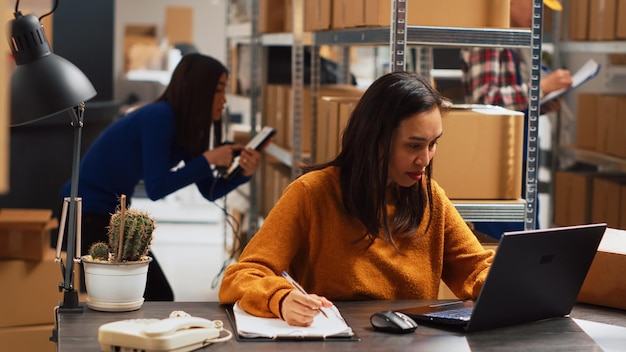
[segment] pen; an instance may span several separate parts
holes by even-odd
[[[282,276],[295,288],[300,292],[303,294],[308,296],[308,293],[291,277],[286,271],[282,271]],[[321,308],[319,309],[318,309],[320,313],[324,315],[324,317],[328,318],[328,316]]]

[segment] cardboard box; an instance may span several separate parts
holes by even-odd
[[[608,126],[609,126],[606,144],[606,149],[608,154],[622,158],[626,158],[626,96],[617,96],[617,113],[608,117]]]
[[[57,227],[57,219],[51,217],[52,210],[20,209],[0,209],[0,258],[10,258],[32,260],[41,260],[45,252],[50,246],[50,230]]]
[[[593,183],[593,192],[591,218],[591,222],[605,222],[609,226],[615,228],[619,228],[622,215],[620,214],[621,208],[621,190],[626,182],[626,176],[616,176],[612,177],[603,175],[594,178]]]
[[[593,150],[595,149],[596,141],[596,118],[598,111],[598,105],[599,95],[595,94],[578,94],[576,140],[576,146],[582,149]]]
[[[609,147],[609,139],[612,132],[616,127],[613,123],[618,119],[618,109],[620,98],[620,96],[612,95],[601,95],[596,96],[597,102],[597,110],[591,115],[594,119],[596,136],[595,137],[595,142],[593,150],[604,154],[608,153]]]
[[[273,143],[286,149],[291,150],[293,146],[293,128],[294,118],[292,110],[293,95],[291,85],[273,85],[266,85],[267,96],[264,92],[264,123],[277,128],[277,135],[273,138]],[[303,154],[310,153],[312,146],[312,135],[311,137],[312,123],[311,114],[312,106],[311,93],[309,87],[305,86],[302,92],[302,109],[300,113],[301,139],[301,150]],[[337,96],[361,96],[364,91],[354,86],[338,84],[324,84],[319,87],[317,109],[318,115],[321,107],[319,102],[321,97],[330,95]]]
[[[615,40],[616,28],[616,24],[617,0],[591,0],[589,10],[589,27],[588,40],[599,40],[603,41],[610,40]]]
[[[588,224],[591,220],[591,207],[593,187],[593,180],[596,173],[586,172],[576,172],[558,171],[555,173],[554,196],[554,224],[561,226]]]
[[[616,34],[615,32],[616,39],[626,39],[626,21],[623,20],[626,19],[626,0],[617,0],[617,13]]]
[[[569,7],[565,10],[569,12],[568,21],[562,21],[563,24],[568,23],[567,32],[567,39],[577,41],[588,39],[589,23],[589,12],[590,0],[576,0],[574,1],[569,1],[567,5]]]
[[[36,262],[16,259],[8,260],[0,260],[0,284],[3,288],[2,301],[6,303],[0,315],[0,328],[5,327],[50,324],[54,322],[54,308],[63,299],[62,294],[59,290],[59,283],[63,281],[63,277],[59,263],[54,263],[55,251],[49,247],[42,261]],[[65,253],[62,253],[62,257],[65,263]]]
[[[508,28],[510,24],[510,0],[476,0],[472,1],[462,0],[437,1],[423,0],[416,1],[407,1],[407,24],[417,26],[444,26],[478,28],[488,27],[495,28]],[[362,25],[367,26],[389,26],[391,15],[391,0],[365,0],[365,18]],[[340,0],[350,4],[353,0]],[[352,7],[348,4],[346,8],[351,11]]]
[[[48,339],[52,336],[52,331],[54,328],[54,324],[45,324],[43,325],[38,325],[19,327],[0,328],[0,345],[3,351],[41,352],[52,352],[56,351],[57,345]]]
[[[191,44],[194,43],[193,32],[193,9],[190,7],[180,7],[168,6],[166,8],[165,35],[170,45],[174,45],[180,43],[187,43]]]
[[[292,180],[291,173],[291,169],[270,155],[265,155],[265,160],[263,164],[263,179],[262,196],[261,213],[265,216],[269,213],[278,200],[282,195],[283,191]]]
[[[291,18],[293,17],[291,5],[291,0],[259,0],[258,5],[258,31],[261,33],[267,33],[291,31],[290,24],[292,22]]]
[[[9,190],[10,182],[9,178],[10,170],[9,168],[10,162],[9,158],[10,154],[10,136],[9,129],[10,121],[9,104],[10,106],[9,94],[4,93],[0,95],[0,139],[3,143],[0,143],[0,194],[6,194]],[[3,88],[3,92],[8,89],[11,75],[15,66],[14,61],[11,56],[11,51],[8,45],[4,45],[4,48],[0,52],[0,84]],[[11,19],[8,8],[5,3],[3,7],[0,7],[0,18],[7,20]],[[4,38],[9,38],[9,25],[5,25],[0,28],[0,35]]]
[[[620,229],[626,230],[626,185],[624,185],[621,189],[621,200],[620,202],[621,206],[620,215],[621,213],[620,222]]]
[[[436,153],[432,161],[433,177],[445,191],[448,197],[452,199],[521,199],[522,181],[523,140],[524,118],[523,113],[502,108],[485,106],[481,109],[456,108],[443,115],[443,137],[439,140]]]
[[[304,0],[304,5],[305,9],[304,14],[304,31],[306,32],[324,30],[329,29],[331,25],[331,0]]]
[[[624,267],[626,267],[626,231],[612,228],[607,228],[584,282],[577,299],[580,302],[593,304],[622,309],[626,309],[626,277],[623,273]]]
[[[315,159],[315,163],[320,163],[327,162],[334,158],[339,152],[341,148],[341,144],[342,134],[352,110],[360,98],[356,97],[323,96],[321,99],[320,110],[318,111],[317,126],[317,135]]]
[[[163,67],[154,67],[161,64],[161,51],[158,44],[157,25],[127,25],[124,30],[123,48],[124,62],[124,70],[127,71],[137,69],[160,69]]]

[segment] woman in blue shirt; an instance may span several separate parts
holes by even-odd
[[[209,149],[210,136],[213,130],[215,142],[221,142],[221,115],[226,102],[227,69],[218,60],[194,52],[184,56],[172,74],[171,81],[163,94],[155,101],[139,108],[114,122],[103,131],[88,149],[81,161],[79,173],[78,193],[82,200],[82,253],[86,253],[93,242],[107,241],[107,228],[111,214],[115,212],[120,196],[124,193],[131,200],[136,186],[143,179],[147,196],[152,200],[158,200],[194,182],[205,199],[212,201],[222,197],[250,179],[259,166],[261,153],[238,144],[228,144]],[[149,268],[145,300],[173,301],[173,292],[155,258]],[[240,162],[241,172],[228,181],[220,177],[216,171],[217,167],[230,165],[236,152],[241,153]],[[66,182],[61,191],[61,195],[66,198],[70,193],[70,182]]]

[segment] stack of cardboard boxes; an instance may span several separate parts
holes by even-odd
[[[59,291],[59,284],[63,279],[59,264],[55,262],[55,251],[49,247],[50,230],[57,226],[57,220],[51,217],[51,210],[0,209],[0,294],[2,305],[0,317],[0,344],[2,350],[21,351],[56,351],[56,346],[50,339],[54,325],[54,309],[62,299],[62,295]]]
[[[626,229],[626,173],[609,172],[590,172],[560,171],[556,173],[555,184],[554,222],[558,225],[574,225],[595,222],[606,222],[611,228]],[[626,161],[626,96],[598,94],[578,94],[577,134],[575,147],[583,151],[587,151],[613,159]]]
[[[314,162],[319,163],[331,160],[339,151],[341,133],[353,106],[362,94],[362,90],[356,87],[347,85],[321,85],[317,102],[316,139],[312,140],[311,93],[308,87],[303,90],[302,103],[301,132],[301,139],[300,144],[302,153],[308,158],[314,150]],[[278,146],[287,150],[292,150],[294,142],[293,130],[294,118],[292,112],[293,94],[291,85],[269,84],[263,87],[263,108],[264,124],[275,128],[277,133],[272,142]],[[262,202],[261,211],[262,215],[266,215],[276,202],[291,179],[291,170],[280,162],[270,156],[266,156],[263,172]]]
[[[406,2],[407,8],[407,14],[406,21],[407,25],[432,26],[469,27],[480,28],[484,27],[499,28],[509,28],[509,0],[453,0],[447,1],[413,0]],[[313,31],[348,28],[389,26],[391,15],[391,0],[304,0],[304,31]],[[293,15],[292,0],[259,0],[259,31],[263,33],[292,31]]]
[[[567,21],[561,21],[568,26],[562,31],[567,39],[577,41],[601,41],[626,40],[626,22],[617,20],[621,18],[626,18],[626,0],[570,0],[565,10],[568,15]]]

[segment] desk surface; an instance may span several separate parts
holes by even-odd
[[[401,309],[430,302],[428,301],[362,301],[358,302],[336,302],[345,319],[362,341],[357,342],[328,341],[278,342],[239,342],[234,338],[224,343],[217,343],[197,351],[234,351],[238,350],[253,351],[295,350],[308,351],[326,350],[331,351],[497,351],[609,351],[622,349],[626,342],[626,311],[611,309],[588,305],[577,305],[571,313],[571,318],[557,318],[521,325],[467,334],[432,328],[422,325],[413,333],[406,335],[394,335],[374,331],[369,322],[370,315],[376,311]],[[192,315],[215,320],[222,320],[227,328],[232,331],[223,307],[214,302],[145,302],[142,308],[132,312],[114,313],[98,312],[85,308],[83,313],[60,313],[58,319],[58,352],[99,351],[98,330],[100,325],[117,320],[141,318],[166,318],[172,310],[182,310]]]

